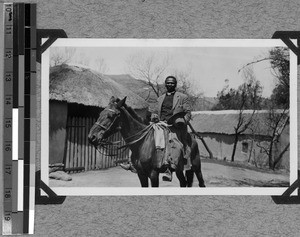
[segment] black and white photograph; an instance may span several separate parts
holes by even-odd
[[[1,94],[0,119],[1,186],[2,235],[63,236],[233,236],[299,236],[300,228],[300,162],[298,125],[300,121],[299,105],[300,32],[299,1],[293,0],[246,1],[172,0],[83,1],[79,0],[60,1],[31,0],[0,3],[1,20],[0,48]]]
[[[280,40],[254,39],[250,40],[210,39],[58,39],[42,55],[42,86],[41,168],[42,180],[59,195],[237,195],[281,195],[297,178],[297,169],[296,76],[296,55]]]

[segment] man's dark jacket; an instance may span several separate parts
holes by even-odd
[[[191,118],[191,110],[190,106],[188,102],[188,96],[180,92],[178,92],[176,91],[174,95],[173,101],[173,105],[172,109],[173,115],[180,112],[185,112],[187,113],[184,118],[185,118],[186,122],[188,122]],[[157,101],[157,107],[158,111],[157,111],[159,119],[161,118],[161,110],[163,102],[165,98],[166,94],[164,94],[158,98]]]

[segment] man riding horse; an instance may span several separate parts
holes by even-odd
[[[169,124],[173,125],[173,130],[176,134],[179,140],[182,142],[184,150],[184,159],[188,159],[190,156],[190,147],[188,144],[188,139],[187,124],[191,117],[191,109],[188,102],[188,97],[184,94],[176,91],[177,83],[177,79],[173,76],[168,76],[165,80],[165,86],[168,91],[157,99],[157,109],[156,113],[153,113],[151,117],[153,121],[158,120],[167,122]],[[168,167],[164,174],[163,179],[165,181],[172,181],[172,173]],[[121,167],[126,170],[135,171],[134,165],[130,162],[127,164],[121,164]],[[157,149],[157,155],[161,156],[160,152],[164,152],[160,149]]]

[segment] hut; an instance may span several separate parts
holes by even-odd
[[[63,163],[65,170],[86,170],[107,168],[115,165],[116,159],[121,159],[128,158],[128,152],[120,154],[115,154],[116,149],[104,150],[100,153],[87,142],[87,135],[91,127],[95,122],[101,112],[108,104],[112,95],[121,98],[127,96],[127,104],[137,111],[141,116],[144,116],[148,107],[147,103],[140,97],[113,80],[108,76],[104,75],[85,67],[64,64],[50,68],[49,99],[49,164]],[[120,134],[116,134],[112,139],[122,140]]]
[[[224,111],[205,111],[193,112],[191,123],[194,128],[204,139],[207,145],[213,154],[214,159],[230,161],[232,153],[235,136],[235,128],[237,124],[240,111],[226,110]],[[272,130],[268,123],[269,111],[256,111],[252,118],[252,124],[243,133],[239,135],[235,156],[235,161],[249,163],[251,163],[259,167],[264,167],[269,165],[269,159],[264,149],[269,145],[272,138]],[[289,127],[288,120],[284,120],[278,128],[278,133],[273,151],[273,157],[277,157],[281,152],[285,150],[289,143]],[[283,155],[282,161],[278,163],[277,167],[289,169],[289,151],[287,150]],[[201,157],[208,157],[206,150],[201,142],[199,142]],[[243,117],[246,122],[254,112],[252,111],[243,111]],[[275,113],[279,113],[283,111],[278,111]]]

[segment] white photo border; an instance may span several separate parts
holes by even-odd
[[[45,184],[49,186],[49,174],[48,170],[49,160],[49,79],[50,47],[245,47],[249,48],[254,47],[287,47],[285,43],[279,39],[94,39],[72,38],[57,39],[42,55],[41,74],[41,179]],[[151,195],[265,195],[269,196],[274,195],[282,195],[287,189],[287,187],[270,188],[268,187],[221,187],[191,188],[187,189],[177,188],[152,188],[112,187],[107,188],[101,187],[50,187],[57,195],[70,196],[93,196],[97,195],[106,196]],[[290,185],[298,179],[298,168],[297,125],[297,56],[291,49],[290,52]],[[295,190],[292,195],[297,195],[297,190]],[[296,40],[291,41],[296,45]],[[42,195],[46,194],[42,191]]]

